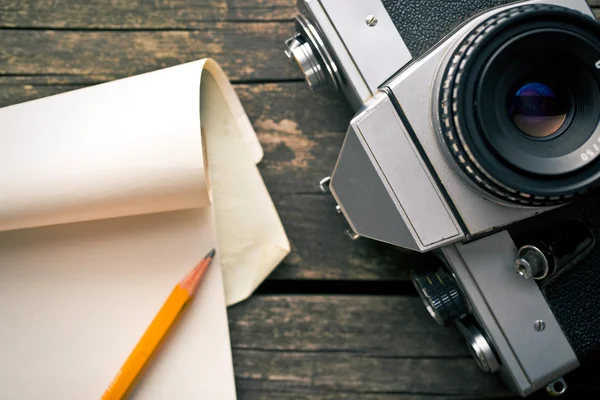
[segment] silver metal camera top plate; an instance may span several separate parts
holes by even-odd
[[[579,363],[576,356],[539,288],[533,280],[524,280],[514,271],[513,262],[518,251],[506,230],[470,243],[464,244],[459,243],[443,248],[442,252],[450,265],[470,304],[476,305],[471,311],[486,332],[501,360],[501,374],[506,382],[522,395],[526,395],[546,386],[551,381],[578,367]],[[540,329],[541,320],[545,326]]]
[[[413,58],[382,4],[380,0],[305,0],[306,5],[311,17],[335,58],[340,72],[344,78],[341,87],[342,91],[354,109],[358,109],[374,95],[382,84]],[[375,23],[371,17],[377,19]]]
[[[319,0],[323,6],[329,18],[335,27],[341,39],[372,93],[376,92],[378,87],[403,66],[410,61],[412,57],[409,50],[402,39],[394,24],[380,0]]]
[[[366,84],[362,76],[345,47],[335,28],[332,24],[319,0],[307,0],[305,2],[311,18],[321,34],[324,41],[334,56],[338,68],[338,72],[342,75],[341,84],[341,90],[348,101],[354,110],[358,109],[373,96]]]
[[[330,189],[353,230],[362,236],[375,239],[410,249],[423,252],[463,238],[463,233],[419,154],[387,95],[381,92],[369,102],[369,106],[352,120],[331,180]]]
[[[443,199],[439,189],[431,177],[388,97],[383,95],[377,107],[369,107],[370,112],[362,118],[357,116],[351,123],[361,134],[381,171],[392,195],[395,197],[407,223],[411,226],[419,240],[422,251],[429,247],[437,247],[442,243],[462,238],[463,234],[455,218]],[[387,174],[382,171],[394,171]]]

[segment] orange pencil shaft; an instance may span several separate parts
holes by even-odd
[[[211,261],[214,252],[210,252],[208,258],[203,259],[194,270],[187,275],[173,290],[117,374],[102,396],[100,400],[121,400],[133,386],[137,378],[152,355],[189,300],[192,298],[200,280]]]
[[[117,374],[103,395],[101,400],[118,400],[122,399],[131,387],[152,354],[176,319],[180,312],[191,297],[187,291],[178,285],[173,290],[150,325]]]

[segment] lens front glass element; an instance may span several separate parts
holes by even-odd
[[[564,97],[560,95],[548,85],[538,82],[525,83],[520,87],[510,96],[509,102],[509,116],[516,127],[523,133],[534,138],[546,138],[557,132],[563,125],[566,119],[569,104]]]
[[[496,158],[513,170],[548,177],[568,174],[586,166],[591,159],[580,155],[599,141],[596,132],[600,116],[600,77],[592,68],[596,59],[600,59],[600,48],[580,38],[579,32],[562,31],[552,28],[528,30],[522,26],[522,34],[499,37],[497,47],[489,50],[481,73],[472,77],[475,94],[475,122],[472,139],[493,150]],[[479,163],[489,163],[489,156],[480,155]],[[529,192],[524,187],[521,192]],[[465,113],[464,118],[471,118]],[[517,179],[522,180],[522,173]]]
[[[538,207],[565,203],[593,188],[600,187],[600,61],[600,23],[585,15],[563,7],[537,4],[517,6],[492,15],[466,36],[449,57],[440,85],[439,128],[448,151],[466,178],[485,194],[504,203]]]

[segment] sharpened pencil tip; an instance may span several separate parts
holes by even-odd
[[[214,256],[216,252],[217,251],[213,248],[206,256],[205,258],[210,258],[214,257]]]
[[[185,276],[179,284],[179,286],[187,290],[189,294],[193,296],[197,288],[207,269],[211,264],[216,251],[214,248]]]

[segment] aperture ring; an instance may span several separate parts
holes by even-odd
[[[561,204],[571,200],[577,195],[585,193],[588,189],[559,196],[544,196],[520,191],[502,182],[491,174],[480,164],[467,143],[458,115],[459,102],[458,95],[458,87],[464,77],[465,66],[470,58],[482,44],[483,38],[503,28],[512,21],[514,17],[533,12],[546,11],[572,12],[562,7],[539,4],[514,7],[494,15],[484,21],[474,29],[465,37],[452,55],[442,80],[440,108],[440,123],[443,139],[449,152],[460,168],[468,178],[484,191],[511,203],[528,206],[547,206]]]

